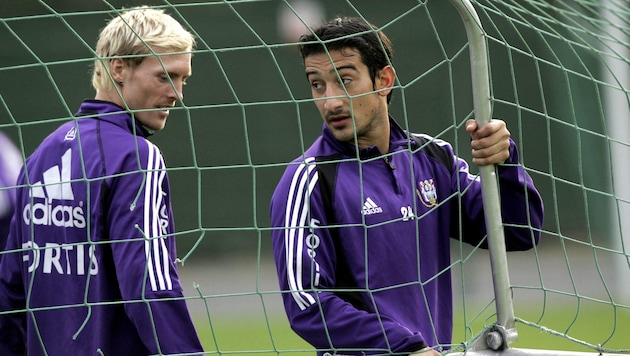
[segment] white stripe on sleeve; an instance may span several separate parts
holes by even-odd
[[[167,216],[161,218],[160,213],[166,202],[164,198],[165,193],[162,189],[162,185],[166,176],[165,166],[159,149],[153,144],[148,141],[149,151],[147,166],[147,176],[145,190],[144,231],[146,235],[145,248],[148,275],[152,291],[172,289],[172,282],[170,274],[170,267],[168,250],[164,240],[166,237],[167,227],[161,224],[168,224]]]
[[[143,231],[145,235],[145,252],[147,268],[147,272],[152,290],[156,292],[157,288],[156,281],[154,272],[152,255],[151,250],[151,233],[150,225],[152,212],[151,197],[152,176],[151,167],[153,164],[154,151],[149,142],[148,159],[147,169],[148,171],[146,177],[144,197],[144,214]]]
[[[288,282],[291,293],[295,301],[302,310],[315,303],[313,296],[304,291],[302,278],[304,265],[303,260],[303,252],[305,233],[311,233],[304,227],[308,226],[307,221],[309,214],[308,208],[310,195],[318,179],[317,171],[315,169],[314,158],[307,158],[304,164],[301,164],[293,175],[289,191],[288,199],[285,218],[285,238],[287,274]],[[318,265],[315,269],[319,270]]]

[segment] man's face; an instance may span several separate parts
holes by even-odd
[[[330,56],[326,53],[315,54],[307,56],[304,60],[306,76],[310,84],[313,98],[318,109],[328,128],[338,141],[354,143],[363,148],[375,144],[376,137],[382,130],[383,120],[388,121],[386,97],[373,92],[380,85],[375,85],[370,76],[368,68],[362,61],[358,50],[350,48],[340,50],[333,50],[329,52]],[[356,127],[356,142],[355,139],[355,125]]]
[[[141,124],[150,129],[157,131],[164,128],[170,109],[175,105],[177,100],[183,100],[183,86],[191,73],[191,54],[167,54],[159,57],[153,56],[146,57],[139,66],[133,68],[125,66],[122,77],[123,84],[120,88],[123,99],[122,106],[134,111],[134,116]],[[137,110],[148,110],[146,111],[135,111]]]

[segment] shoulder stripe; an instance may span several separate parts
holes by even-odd
[[[168,250],[164,241],[167,231],[165,226],[162,226],[160,217],[161,209],[165,206],[164,195],[162,187],[166,174],[165,166],[159,148],[147,140],[148,148],[147,168],[144,195],[144,223],[143,230],[145,233],[145,251],[147,267],[147,271],[152,291],[165,290],[172,290],[172,281],[170,275],[170,267]]]
[[[308,209],[310,196],[317,182],[318,177],[314,162],[315,158],[307,158],[297,169],[293,175],[289,191],[288,199],[285,218],[285,254],[287,269],[287,278],[290,290],[295,301],[302,310],[315,303],[313,296],[304,291],[302,279],[303,271],[303,249],[306,229],[309,213]]]
[[[425,134],[418,134],[412,133],[411,137],[424,152],[429,156],[435,159],[445,167],[447,171],[453,174],[454,172],[453,166],[456,158],[451,153],[452,149],[449,143],[441,139],[435,138]]]

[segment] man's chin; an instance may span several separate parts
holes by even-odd
[[[349,132],[338,130],[332,129],[331,132],[337,141],[342,142],[353,142],[354,140],[354,136],[353,132]]]
[[[162,118],[155,118],[148,120],[138,120],[145,128],[155,132],[164,129],[166,122],[166,117]]]

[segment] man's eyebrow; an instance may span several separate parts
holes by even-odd
[[[309,71],[305,72],[306,78],[308,79],[311,75],[315,75],[319,73],[319,71],[316,71],[312,70],[314,71]]]
[[[339,72],[342,70],[346,69],[350,69],[356,71],[358,70],[356,66],[353,64],[349,64],[343,66],[337,67],[331,70],[330,73],[334,73]]]
[[[341,71],[345,69],[350,69],[356,71],[358,70],[356,66],[353,64],[349,64],[347,65],[346,65],[338,67],[332,69],[329,73],[334,74]],[[314,71],[309,71],[305,72],[307,78],[311,75],[315,75],[321,73],[318,71],[312,70]]]

